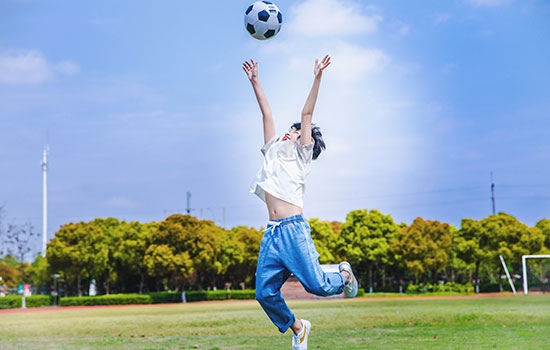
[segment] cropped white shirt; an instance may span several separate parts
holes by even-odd
[[[261,148],[264,159],[263,166],[258,172],[250,188],[250,192],[255,194],[265,202],[265,191],[277,198],[297,206],[303,209],[303,197],[305,190],[305,178],[310,172],[313,153],[313,149],[314,143],[302,146],[299,142],[295,143],[289,140],[282,141],[280,137],[274,137]]]

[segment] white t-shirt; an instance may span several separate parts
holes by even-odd
[[[310,172],[313,153],[313,149],[314,143],[302,146],[299,142],[295,143],[289,140],[282,141],[280,137],[274,137],[261,148],[264,159],[263,166],[258,172],[250,188],[250,192],[255,194],[265,202],[265,191],[277,198],[297,206],[303,209],[303,195],[305,191],[305,178]]]

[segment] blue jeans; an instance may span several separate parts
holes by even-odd
[[[270,221],[261,241],[256,274],[256,299],[274,324],[278,327],[279,331],[283,333],[294,323],[295,317],[286,304],[279,291],[284,283],[293,273],[302,284],[307,292],[321,296],[328,296],[343,293],[345,281],[341,273],[324,273],[318,261],[319,256],[311,237],[309,224],[305,221],[302,214],[276,220]]]

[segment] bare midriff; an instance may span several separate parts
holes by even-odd
[[[292,216],[297,215],[303,214],[302,208],[282,200],[273,196],[266,192],[265,193],[265,197],[269,215],[269,220],[274,220]]]

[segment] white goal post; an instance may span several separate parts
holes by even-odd
[[[523,255],[522,258],[523,279],[523,283],[524,295],[528,295],[528,291],[527,274],[526,263],[526,259],[533,258],[550,258],[550,255]]]

